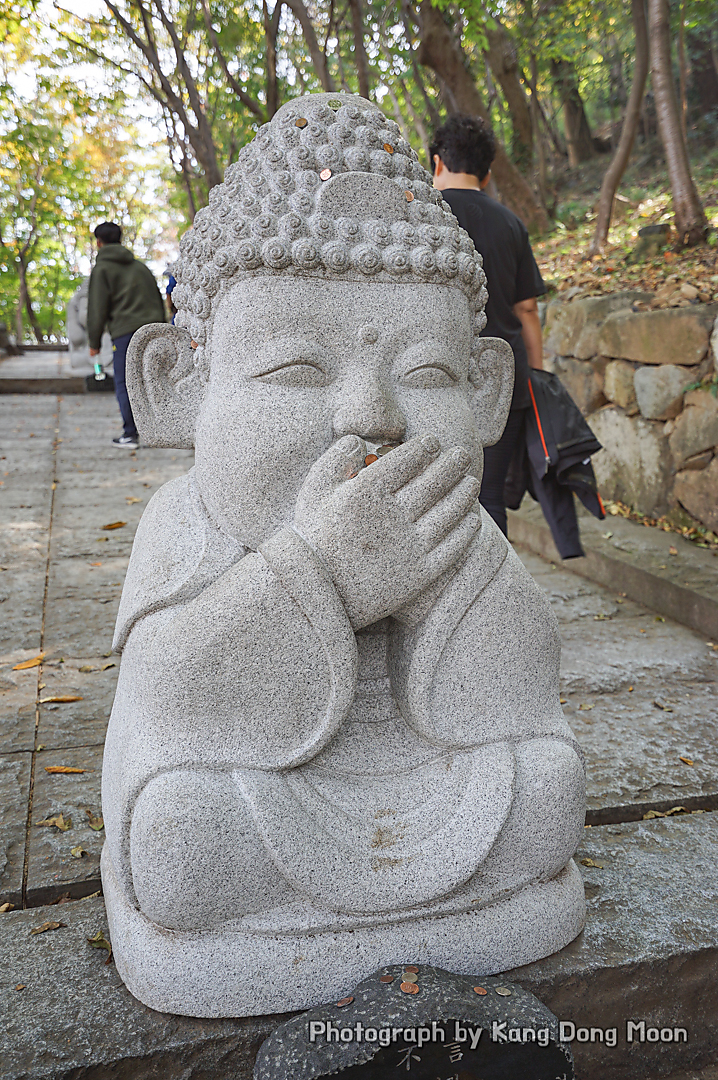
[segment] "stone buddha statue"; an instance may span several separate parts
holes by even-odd
[[[585,917],[582,880],[572,860],[583,829],[585,800],[582,756],[558,705],[559,633],[548,602],[478,501],[483,449],[502,433],[511,398],[514,359],[506,342],[481,337],[487,293],[481,258],[395,126],[376,106],[358,96],[317,94],[287,102],[242,152],[182,240],[176,287],[177,325],[148,325],[135,334],[128,356],[128,384],[143,443],[196,449],[195,467],[154,494],[139,524],[119,612],[115,642],[123,660],[105,748],[103,884],[117,968],[132,993],[155,1010],[200,1016],[238,1016],[309,1007],[341,994],[382,964],[416,961],[480,976],[532,961],[561,948],[580,932]]]

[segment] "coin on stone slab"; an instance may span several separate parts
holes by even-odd
[[[400,984],[400,988],[403,993],[410,994],[415,994],[419,992],[419,988],[417,984],[408,982],[403,982]]]

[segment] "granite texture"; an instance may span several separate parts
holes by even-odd
[[[288,102],[244,150],[182,241],[175,296],[178,327],[150,326],[135,334],[128,356],[128,384],[143,444],[195,446],[195,468],[154,495],[139,524],[118,614],[115,645],[123,654],[103,764],[103,881],[119,971],[145,1004],[208,1017],[310,1006],[412,946],[423,962],[487,972],[556,950],[579,932],[585,912],[581,883],[571,862],[584,823],[585,797],[582,756],[558,705],[559,634],[550,607],[492,521],[477,506],[484,450],[503,430],[512,391],[514,358],[505,342],[480,337],[487,295],[481,259],[393,124],[373,105],[349,95],[316,95]],[[296,974],[290,985],[270,983],[265,975],[290,962]]]

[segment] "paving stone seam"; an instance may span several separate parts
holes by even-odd
[[[58,396],[56,400],[56,410],[54,414],[55,425],[52,449],[52,459],[53,463],[52,474],[50,507],[47,538],[47,550],[45,570],[39,652],[43,654],[45,639],[45,628],[51,557],[51,548],[56,488],[57,488],[57,452],[59,443],[60,423],[60,414],[62,397]],[[34,786],[40,713],[39,709],[42,678],[44,666],[42,660],[37,669],[37,682],[35,708],[35,724],[28,798],[28,810],[25,833],[25,846],[23,862],[22,889],[22,909],[27,908],[27,886],[29,865],[30,839],[32,823]]]

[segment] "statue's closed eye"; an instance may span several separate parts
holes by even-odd
[[[398,381],[404,386],[415,389],[449,388],[456,385],[458,380],[451,371],[444,367],[439,365],[426,364],[415,367],[399,375]]]
[[[414,389],[437,389],[454,387],[461,382],[462,366],[461,358],[450,356],[445,346],[434,340],[428,339],[407,349],[394,365],[393,375],[401,385]]]
[[[329,380],[326,363],[322,355],[322,351],[315,343],[299,338],[285,338],[269,342],[264,348],[258,358],[252,376],[259,381],[289,388],[312,388],[325,386]]]

